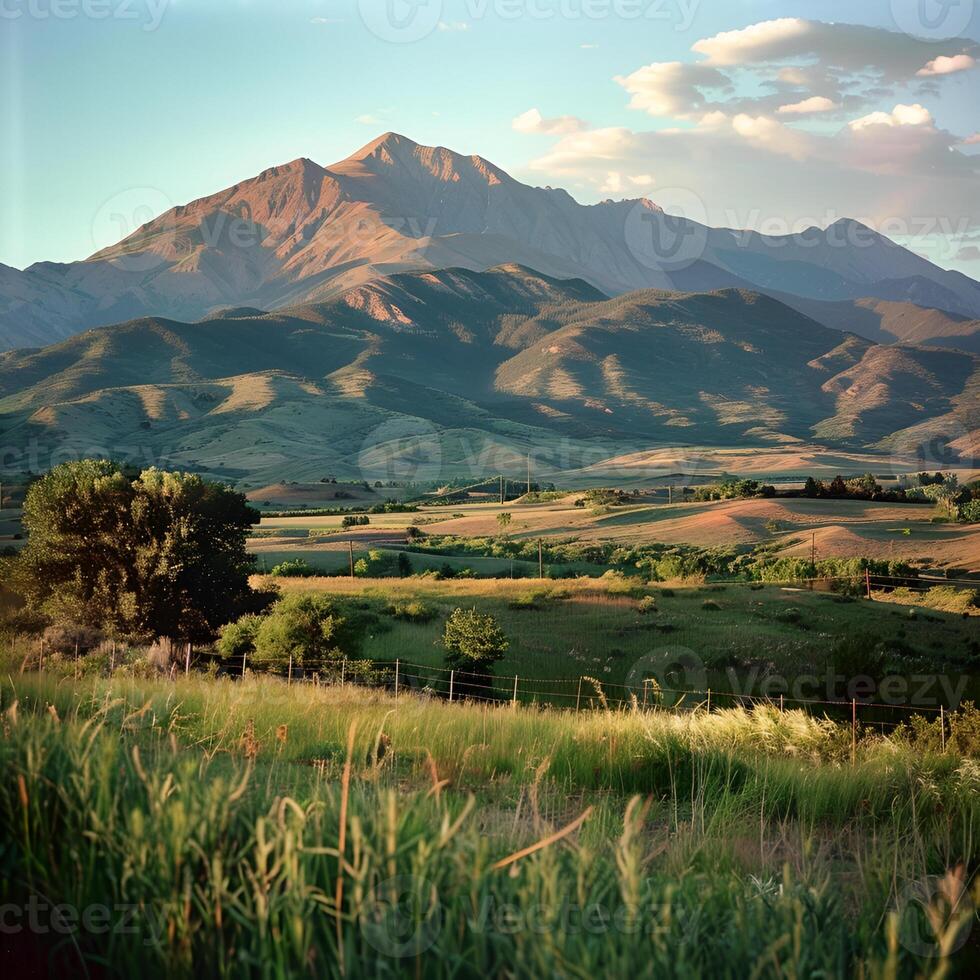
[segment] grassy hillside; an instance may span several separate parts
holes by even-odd
[[[309,482],[329,473],[346,478],[444,478],[520,472],[530,450],[541,469],[566,472],[666,445],[783,445],[815,439],[853,449],[877,446],[913,466],[922,446],[946,462],[975,456],[977,365],[974,355],[880,346],[829,330],[772,299],[732,289],[710,294],[633,293],[610,301],[579,280],[557,281],[512,265],[483,274],[460,270],[400,275],[351,290],[332,302],[269,314],[239,308],[194,324],[155,318],[94,330],[48,348],[0,354],[0,431],[9,445],[24,452],[14,469],[43,468],[58,454],[124,456],[142,463],[160,461],[258,485],[289,479]]]

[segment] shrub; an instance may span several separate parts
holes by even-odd
[[[720,611],[721,607],[717,601],[711,599],[707,599],[702,602],[702,609],[706,611]]]
[[[645,596],[638,602],[638,612],[642,614],[649,614],[657,612],[657,608],[656,599],[652,596]]]
[[[269,574],[273,576],[284,577],[310,577],[318,575],[318,571],[309,565],[305,559],[298,558],[284,561],[274,566],[271,570]]]
[[[397,619],[419,624],[428,623],[437,617],[438,613],[437,609],[419,600],[401,601],[391,604],[388,608],[389,615]]]

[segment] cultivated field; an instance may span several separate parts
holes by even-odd
[[[506,533],[514,539],[552,538],[630,544],[670,543],[709,547],[775,545],[781,554],[809,556],[812,546],[818,557],[866,557],[913,560],[926,568],[980,571],[980,525],[932,522],[933,508],[927,505],[803,498],[752,499],[668,504],[663,490],[654,502],[608,508],[598,512],[574,504],[581,494],[570,494],[555,502],[525,504],[520,501],[432,505],[415,514],[371,514],[369,526],[342,530],[340,517],[264,517],[250,546],[267,568],[284,557],[303,557],[313,565],[325,569],[342,567],[348,556],[348,539],[359,553],[369,548],[405,544],[405,529],[415,521],[428,534],[485,537],[501,533],[497,518],[502,511],[512,515]],[[472,567],[480,574],[507,574],[507,562],[472,560]],[[421,568],[441,564],[418,556]]]

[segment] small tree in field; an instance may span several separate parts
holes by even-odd
[[[505,533],[512,521],[512,514],[507,512],[502,512],[497,515],[496,519],[502,533]]]
[[[489,684],[493,665],[503,658],[509,644],[496,619],[491,615],[478,613],[475,609],[465,610],[458,608],[452,612],[446,623],[443,640],[446,651],[446,664],[453,669],[475,676],[463,679],[459,685],[462,693],[483,691]]]

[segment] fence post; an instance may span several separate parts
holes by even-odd
[[[116,644],[114,639],[112,642],[110,660],[110,674],[114,672],[115,654]]]
[[[517,704],[518,682],[518,675],[515,675],[514,682],[513,695],[512,702],[515,708]]]
[[[784,711],[784,695],[780,693],[780,707],[779,709],[781,713]]]
[[[870,577],[870,570],[866,566],[865,571],[866,597],[869,601],[872,599],[872,595]]]
[[[580,710],[581,693],[582,683],[582,677],[580,676],[578,680],[578,685],[576,701],[576,711]]]
[[[857,704],[856,699],[852,698],[852,766],[856,760],[857,730]]]
[[[189,676],[189,671],[191,656],[191,643],[187,642],[186,646],[185,657],[185,676]]]
[[[643,699],[642,706],[644,710],[647,708],[648,691],[648,687],[649,679],[644,677],[643,682]]]
[[[946,747],[945,720],[945,714],[944,705],[940,705],[941,740],[941,750],[945,755]]]
[[[287,686],[291,685],[292,674],[293,666],[293,657],[292,653],[290,653],[288,669],[287,682]]]
[[[711,690],[709,687],[707,690],[707,713],[710,713],[711,709]]]
[[[345,686],[346,670],[346,657],[344,657],[342,662],[342,666],[341,687]]]
[[[247,652],[243,652],[242,678],[246,677],[245,676],[246,670],[247,656]]]
[[[449,695],[449,701],[452,702],[453,700],[454,686],[454,670],[451,670],[450,674]]]
[[[394,697],[397,699],[399,691],[399,673],[400,663],[398,659],[396,659],[395,670],[394,693]]]

